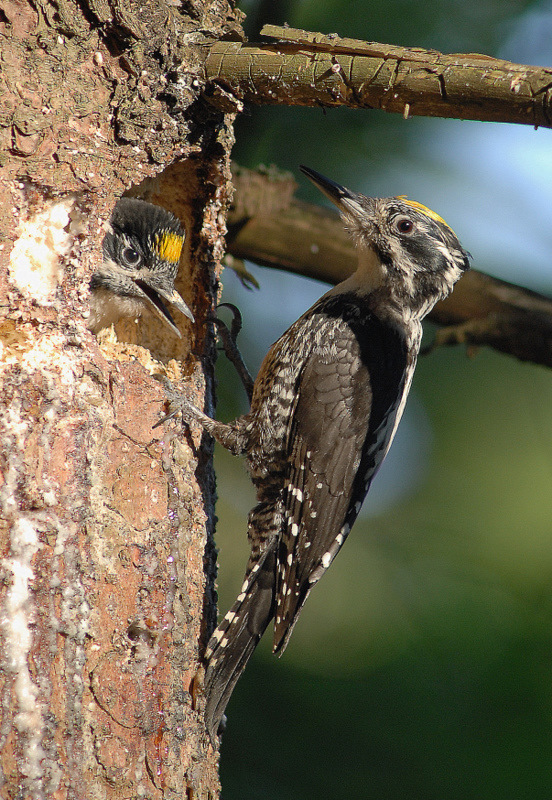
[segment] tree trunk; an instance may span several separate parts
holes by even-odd
[[[143,3],[140,15],[123,3],[17,3],[4,0],[0,14],[1,53],[0,275],[1,298],[0,336],[2,461],[0,471],[3,661],[1,673],[2,723],[0,727],[2,798],[218,797],[217,755],[206,736],[201,716],[201,695],[191,691],[199,656],[215,620],[213,522],[214,483],[208,442],[174,422],[151,431],[164,409],[164,389],[156,378],[164,375],[201,405],[213,406],[213,344],[207,317],[216,302],[230,185],[229,159],[233,114],[205,100],[196,47],[210,37],[235,36],[239,19],[225,0],[185,3],[188,17],[160,0]],[[176,212],[187,228],[186,255],[177,287],[195,313],[196,325],[179,318],[182,340],[165,333],[154,318],[124,322],[94,338],[85,328],[87,290],[91,270],[101,257],[102,227],[117,197],[132,186],[132,193]]]
[[[204,730],[200,681],[195,680],[202,652],[215,620],[213,522],[214,486],[210,444],[197,428],[183,428],[176,421],[152,430],[164,409],[165,390],[157,378],[169,378],[175,388],[212,412],[214,346],[209,316],[217,302],[226,215],[231,197],[229,154],[233,141],[232,122],[243,101],[375,105],[403,113],[461,114],[467,107],[465,82],[452,94],[448,88],[468,72],[470,56],[455,58],[280,29],[267,31],[285,43],[242,48],[238,14],[229,0],[144,1],[139,9],[124,0],[37,0],[0,0],[0,240],[0,368],[2,376],[0,490],[2,567],[1,616],[4,649],[1,671],[0,765],[2,798],[217,798],[217,754]],[[175,212],[187,228],[186,250],[177,287],[195,314],[195,326],[180,318],[183,340],[167,335],[154,318],[123,322],[95,337],[86,329],[89,276],[101,257],[101,240],[114,202],[125,190]],[[501,81],[485,107],[476,96],[473,116],[550,125],[549,73],[477,57],[472,72],[483,92],[492,66]],[[296,69],[297,97],[291,97],[281,69],[294,59],[315,63],[325,79],[314,86],[311,73]],[[243,227],[233,240],[236,256],[259,247],[258,225]],[[528,299],[500,288],[499,302],[525,308]],[[545,319],[542,364],[549,355],[548,323]],[[278,260],[286,248],[270,253],[263,244],[266,261]],[[534,295],[530,311],[550,315]],[[264,73],[266,59],[276,67],[275,77]],[[364,68],[376,70],[367,83]]]

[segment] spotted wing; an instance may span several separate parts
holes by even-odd
[[[277,557],[277,599],[275,613],[274,651],[285,649],[298,614],[312,587],[328,567],[343,543],[357,515],[373,477],[387,451],[404,391],[407,357],[405,341],[397,332],[369,314],[355,316],[353,320],[327,319],[327,335],[322,338],[322,344],[314,348],[299,379],[296,405],[289,434],[289,466],[284,499],[284,530]]]

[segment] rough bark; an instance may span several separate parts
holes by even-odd
[[[105,2],[101,0],[2,0],[0,11],[0,372],[2,381],[0,486],[1,610],[3,657],[0,673],[0,791],[3,798],[215,798],[218,794],[217,755],[205,734],[201,716],[201,695],[192,688],[201,652],[214,621],[213,479],[209,445],[195,428],[184,433],[177,423],[151,431],[164,406],[164,391],[156,377],[169,377],[178,389],[210,409],[213,399],[211,326],[206,320],[216,301],[230,188],[231,124],[243,98],[260,102],[373,105],[402,113],[459,113],[449,76],[479,76],[487,91],[496,77],[500,92],[481,118],[498,119],[507,104],[518,121],[549,125],[550,71],[537,73],[477,57],[471,67],[463,56],[450,63],[418,51],[358,51],[358,43],[304,34],[293,42],[249,49],[238,88],[225,71],[240,35],[237,15],[227,0],[190,0],[180,6],[159,0]],[[182,342],[167,336],[153,317],[121,324],[95,338],[85,329],[88,281],[100,254],[103,226],[115,199],[125,190],[173,210],[187,226],[187,244],[177,287],[195,313],[195,328],[181,318]],[[307,95],[291,95],[284,68],[288,56],[297,66],[297,86],[310,86]],[[266,56],[276,65],[281,83],[260,79],[254,68]],[[232,245],[236,254],[250,228],[242,218]],[[430,98],[426,107],[411,86],[417,81]],[[355,83],[355,70],[361,67],[362,93]],[[296,31],[273,34],[296,39]],[[320,241],[317,264],[324,263]],[[478,96],[471,108],[484,107]]]
[[[0,19],[2,109],[0,115],[0,367],[1,381],[0,544],[2,555],[1,619],[3,638],[0,743],[1,797],[43,798],[217,797],[217,754],[206,737],[201,717],[201,696],[192,697],[192,679],[214,618],[213,476],[208,445],[197,430],[185,434],[177,423],[151,431],[164,408],[164,391],[156,377],[166,376],[198,402],[213,405],[211,326],[205,321],[216,301],[225,214],[230,194],[228,156],[232,140],[232,116],[205,100],[197,45],[207,37],[231,36],[238,25],[232,7],[223,0],[184,4],[187,13],[159,0],[144,3],[33,3],[3,1]],[[116,197],[131,186],[133,193],[172,209],[187,226],[187,244],[177,287],[196,314],[195,329],[181,317],[182,341],[166,334],[153,317],[93,336],[85,328],[88,279],[100,254],[103,226]]]
[[[552,70],[513,63],[478,54],[461,54],[443,55],[437,51],[403,47],[343,38],[335,34],[326,35],[267,24],[260,33],[278,41],[266,43],[217,42],[210,48],[205,66],[206,76],[242,100],[250,103],[363,108],[376,108],[408,116],[417,115],[518,123],[552,127]]]

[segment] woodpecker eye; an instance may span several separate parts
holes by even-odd
[[[125,266],[134,267],[138,267],[141,261],[141,255],[134,248],[130,247],[125,247],[121,253],[121,259]]]
[[[398,232],[402,234],[408,234],[412,232],[414,228],[414,222],[408,217],[404,216],[402,217],[398,217],[395,221],[395,226]]]

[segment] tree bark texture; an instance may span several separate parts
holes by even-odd
[[[183,429],[176,421],[152,431],[164,408],[165,391],[158,378],[169,378],[176,389],[212,412],[214,347],[209,320],[218,295],[226,216],[231,196],[230,152],[234,114],[248,101],[379,107],[395,111],[549,124],[551,73],[482,58],[450,57],[281,29],[267,31],[285,41],[261,46],[240,44],[239,15],[227,0],[190,0],[180,5],[162,0],[79,0],[0,0],[0,426],[2,441],[0,468],[0,620],[3,642],[0,676],[0,797],[5,798],[217,798],[217,757],[203,727],[201,693],[193,688],[201,653],[215,621],[213,523],[214,485],[209,444],[196,427]],[[100,257],[105,220],[123,190],[166,207],[180,217],[188,233],[177,288],[195,314],[196,326],[178,318],[182,341],[168,335],[154,318],[122,322],[94,338],[86,328],[89,277]],[[317,265],[332,264],[336,246],[351,269],[351,252],[339,222],[291,201],[281,205],[277,224],[282,244],[274,242],[274,221],[249,212],[235,219],[230,243],[234,254],[308,271],[286,252],[284,230],[300,230]],[[327,255],[327,231],[340,231]],[[326,233],[314,239],[318,219]]]
[[[418,115],[478,120],[510,122],[548,127],[552,127],[552,70],[516,64],[479,54],[459,54],[445,55],[433,50],[399,47],[282,27],[266,25],[260,33],[277,40],[269,43],[216,42],[210,49],[205,65],[206,76],[233,93],[239,99],[250,103],[363,108],[375,108],[408,116]]]
[[[214,483],[208,442],[174,422],[151,431],[165,408],[165,390],[156,378],[167,377],[198,404],[213,407],[212,330],[207,318],[216,304],[226,211],[231,193],[229,162],[233,116],[205,101],[198,46],[211,37],[232,36],[239,26],[235,11],[225,0],[185,3],[182,10],[162,0],[142,3],[17,2],[2,0],[0,14],[1,80],[0,141],[0,316],[1,432],[0,507],[2,668],[0,672],[0,797],[5,798],[214,798],[218,796],[217,754],[206,736],[201,715],[201,695],[192,691],[202,649],[215,622],[213,521]],[[85,325],[89,276],[101,257],[101,241],[114,200],[132,186],[132,193],[170,209],[184,222],[188,236],[177,287],[195,313],[196,327],[180,317],[181,342],[151,318],[122,322],[94,338]]]

